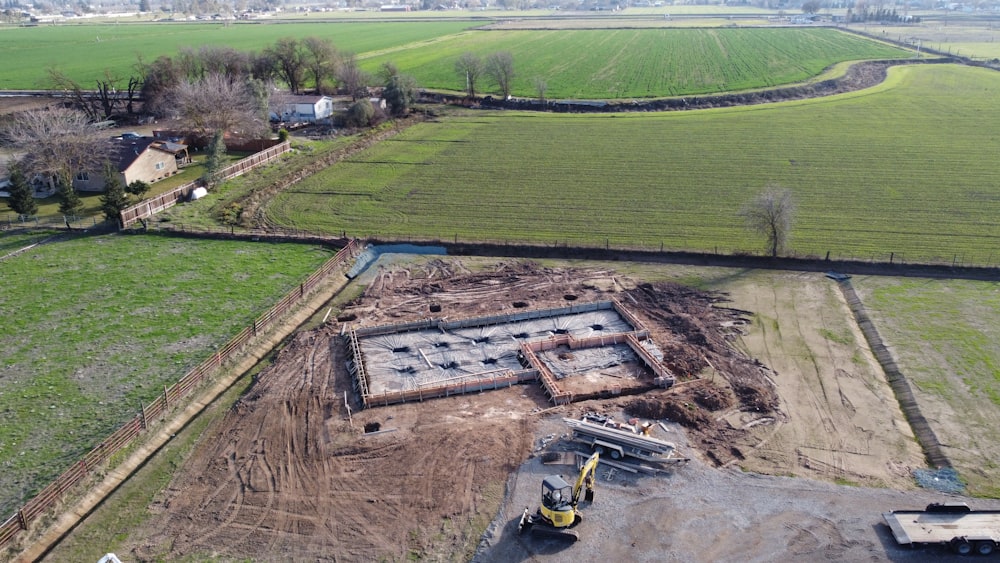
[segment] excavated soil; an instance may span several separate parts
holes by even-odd
[[[680,442],[680,455],[692,457],[696,465],[676,470],[717,473],[719,467],[737,463],[760,444],[760,427],[787,424],[774,372],[734,345],[750,322],[751,313],[727,306],[726,295],[701,292],[670,283],[637,283],[610,270],[547,268],[529,262],[505,261],[476,266],[456,259],[431,259],[407,264],[380,266],[365,275],[363,294],[321,328],[299,333],[218,426],[206,434],[190,459],[151,508],[156,514],[146,526],[132,533],[130,557],[143,561],[188,558],[335,561],[404,560],[519,560],[552,552],[577,561],[636,556],[616,547],[620,538],[606,530],[587,548],[589,556],[529,544],[511,534],[511,526],[539,487],[534,474],[543,470],[535,455],[546,449],[569,447],[560,418],[592,411],[662,422],[673,434],[659,437]],[[342,321],[362,326],[423,319],[473,317],[601,300],[614,297],[643,321],[679,380],[675,388],[551,408],[537,384],[360,411],[347,373]],[[643,487],[662,492],[675,482],[660,476],[625,482],[621,502],[643,504]],[[645,539],[645,560],[660,560],[661,540]],[[709,475],[698,478],[707,492],[718,489]],[[800,496],[794,479],[788,487],[789,499]],[[793,522],[794,513],[767,516]],[[723,559],[741,552],[717,548]],[[746,475],[729,470],[727,483]],[[741,413],[741,425],[729,424],[735,413]],[[485,540],[480,533],[490,524]]]

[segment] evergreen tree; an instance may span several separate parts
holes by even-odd
[[[131,194],[135,195],[141,200],[145,193],[147,193],[152,187],[146,182],[139,180],[134,181],[125,188],[125,191]]]
[[[9,175],[10,185],[8,188],[10,195],[8,202],[9,207],[15,212],[22,216],[32,216],[37,213],[38,207],[33,195],[33,190],[26,177],[20,164],[16,161],[12,161],[9,165]]]
[[[208,154],[205,163],[205,170],[202,179],[208,189],[212,189],[222,181],[221,170],[224,168],[226,148],[223,136],[223,132],[220,130],[215,133],[207,149]]]
[[[121,211],[129,205],[129,200],[123,182],[120,177],[118,172],[112,164],[106,162],[104,170],[105,191],[100,199],[101,203],[101,207],[106,219],[110,221],[119,222]]]
[[[57,176],[58,189],[57,196],[59,200],[59,212],[68,217],[74,217],[79,215],[83,212],[84,205],[81,199],[72,185],[72,181],[67,177]]]
[[[417,98],[417,88],[416,81],[408,75],[394,74],[388,78],[383,91],[383,97],[392,115],[397,116],[405,115]]]

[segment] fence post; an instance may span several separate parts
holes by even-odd
[[[144,406],[140,401],[140,414],[141,418],[140,419],[141,429],[146,431],[147,427],[147,422],[145,410]]]
[[[163,393],[165,408],[169,407],[168,393],[166,384],[163,387]]]
[[[24,514],[23,509],[19,509],[17,514],[19,523],[22,530],[28,530],[27,521]]]

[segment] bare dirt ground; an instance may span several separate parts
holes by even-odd
[[[814,333],[849,326],[848,321],[819,322],[832,308],[815,304],[834,298],[809,279],[794,294],[799,310],[778,312],[789,300],[738,291],[731,303],[725,295],[699,292],[669,283],[640,283],[609,270],[548,268],[515,260],[492,263],[434,258],[371,269],[364,294],[326,326],[299,334],[200,446],[152,507],[152,520],[130,536],[128,560],[195,558],[365,561],[406,559],[503,561],[694,560],[762,561],[796,559],[917,560],[926,552],[898,551],[881,522],[880,512],[896,508],[919,508],[942,497],[928,492],[837,486],[834,479],[911,488],[905,468],[920,461],[896,444],[911,440],[871,369],[859,359],[851,331],[831,339]],[[340,333],[342,322],[379,324],[420,318],[478,316],[528,307],[542,308],[615,296],[646,323],[671,369],[684,380],[672,389],[551,408],[535,385],[354,412],[349,419],[343,396],[351,394]],[[663,421],[669,432],[656,425],[656,437],[676,442],[692,461],[663,476],[637,476],[600,466],[598,500],[583,509],[582,541],[570,547],[515,535],[516,523],[524,507],[537,505],[541,478],[552,473],[575,476],[570,466],[542,466],[536,453],[570,448],[561,418],[591,411]],[[802,317],[796,329],[813,348],[850,348],[811,362],[832,365],[803,374],[798,361],[785,361],[773,334],[754,342],[754,327],[794,313]],[[741,472],[742,466],[780,475],[805,474],[828,482]],[[765,342],[772,352],[757,360],[743,350],[759,349]],[[759,307],[758,314],[734,307],[735,303]],[[782,336],[795,333],[782,324]]]

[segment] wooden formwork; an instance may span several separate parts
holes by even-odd
[[[596,348],[626,343],[656,375],[658,381],[668,378],[672,382],[673,376],[668,369],[655,359],[640,342],[649,338],[649,333],[638,318],[616,300],[579,304],[560,308],[526,311],[510,314],[453,320],[435,319],[345,329],[344,337],[352,357],[349,366],[355,389],[364,407],[379,406],[507,387],[524,382],[538,380],[547,396],[556,405],[568,404],[574,400],[574,394],[561,388],[555,375],[537,356],[537,352],[551,350],[563,345],[573,349]],[[460,376],[457,381],[437,382],[432,385],[425,384],[413,389],[372,393],[359,338],[431,329],[438,329],[444,331],[471,327],[494,326],[530,320],[589,312],[599,310],[613,310],[634,330],[579,338],[568,334],[555,335],[549,338],[520,343],[519,353],[524,370],[516,371],[506,370],[495,373],[485,372]]]

